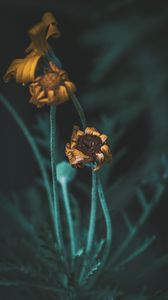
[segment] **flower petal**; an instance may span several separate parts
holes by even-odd
[[[106,145],[104,145],[101,147],[101,151],[105,156],[105,160],[107,161],[111,161],[112,159],[112,154],[108,145],[104,144]]]
[[[69,81],[65,81],[64,84],[67,89],[68,92],[70,93],[74,93],[76,91],[76,87],[73,82]]]
[[[71,149],[71,145],[69,144],[67,144],[65,148],[65,153],[68,158],[70,163],[72,166],[76,166],[76,168],[79,164],[81,165],[82,163],[82,165],[92,161],[92,158],[91,158],[80,151],[76,149]]]
[[[50,103],[52,103],[56,100],[56,96],[54,90],[48,90],[48,98]]]
[[[85,134],[94,135],[98,136],[99,138],[100,134],[99,132],[96,128],[92,127],[87,127],[85,130]]]
[[[38,93],[39,94],[35,97],[37,100],[41,100],[40,99],[45,97],[45,93],[43,89],[42,91]]]
[[[68,100],[69,97],[66,89],[64,86],[59,86],[58,91],[59,104],[60,103],[62,103]]]
[[[34,80],[36,68],[41,56],[35,52],[32,52],[23,59],[17,59],[12,62],[4,76],[4,80],[7,82],[12,76],[15,77],[15,78],[17,82],[26,83]]]
[[[84,132],[80,130],[78,126],[75,126],[74,125],[72,134],[71,139],[71,143],[75,142],[76,143],[79,137],[84,135]]]
[[[35,86],[32,84],[30,84],[29,88],[30,94],[34,97],[36,97],[39,93],[40,91],[41,93],[41,86],[37,85]]]
[[[18,67],[22,62],[22,59],[16,59],[13,61],[12,62],[8,68],[3,78],[4,81],[7,82],[9,81],[12,76],[14,76],[15,78],[16,71]]]
[[[53,37],[55,38],[60,36],[60,33],[57,26],[58,25],[56,20],[53,14],[49,12],[47,12],[43,15],[42,19],[43,23],[44,23],[46,28],[48,27],[47,36],[46,34],[46,39],[50,38],[48,37]]]
[[[30,52],[32,49],[36,49],[37,50],[39,54],[43,55],[44,54],[48,51],[49,47],[47,40],[49,37],[53,37],[55,38],[60,36],[60,33],[57,27],[57,22],[55,18],[52,13],[47,12],[47,13],[44,14],[42,18],[42,21],[37,24],[30,29],[29,31],[29,35],[32,41],[32,42],[26,50],[26,52]]]
[[[102,143],[106,142],[106,141],[108,138],[108,136],[104,134],[102,134],[101,133],[100,138],[102,142]]]
[[[93,169],[93,171],[98,171],[102,166],[104,164],[105,158],[103,153],[96,153],[96,165]]]
[[[50,61],[49,64],[50,67],[53,72],[58,73],[60,72],[60,70],[54,63]]]

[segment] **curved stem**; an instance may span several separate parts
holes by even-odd
[[[21,130],[26,138],[33,152],[40,169],[44,182],[45,187],[48,195],[50,211],[52,216],[53,224],[55,224],[54,217],[53,209],[52,196],[49,179],[47,172],[43,163],[43,159],[41,156],[41,154],[29,130],[26,125],[22,119],[12,106],[5,98],[4,96],[0,94],[0,100],[3,105],[8,111],[11,115]],[[55,225],[54,228],[55,230]]]
[[[61,185],[62,191],[64,204],[67,218],[69,233],[70,238],[71,252],[72,257],[74,257],[76,253],[76,246],[75,235],[73,223],[72,219],[72,215],[71,211],[69,195],[68,196],[67,182],[64,180],[61,181]]]
[[[96,172],[92,171],[92,184],[91,201],[91,206],[90,217],[89,228],[87,242],[86,251],[87,255],[91,251],[93,243],[95,231],[96,220],[97,204],[97,176]]]
[[[50,144],[51,164],[52,175],[53,195],[53,204],[55,223],[55,227],[58,245],[61,250],[63,250],[64,249],[63,244],[62,232],[60,216],[60,211],[58,195],[57,179],[56,174],[56,105],[54,104],[50,106]]]
[[[70,93],[70,96],[77,111],[82,124],[83,129],[85,129],[87,127],[87,123],[85,114],[83,109],[79,101],[78,100],[78,99],[74,93]]]

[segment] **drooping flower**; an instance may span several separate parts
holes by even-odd
[[[67,143],[65,147],[65,153],[68,158],[71,165],[77,168],[81,168],[85,165],[89,163],[93,163],[94,167],[93,168],[94,171],[98,171],[103,165],[104,163],[112,160],[112,154],[109,147],[106,142],[107,142],[108,136],[104,134],[102,134],[95,128],[91,127],[87,127],[84,131],[80,130],[78,126],[74,126],[73,132],[72,134],[70,143]]]
[[[38,107],[41,107],[47,104],[57,103],[58,104],[62,103],[68,100],[71,93],[75,92],[76,88],[74,84],[70,81],[66,72],[61,69],[48,59],[48,54],[50,58],[53,55],[52,50],[47,40],[51,37],[56,38],[60,36],[60,33],[57,27],[57,22],[55,18],[52,13],[48,12],[42,16],[41,22],[32,27],[29,31],[29,36],[32,41],[29,46],[26,50],[29,54],[25,58],[21,59],[15,59],[11,64],[6,72],[4,77],[4,81],[7,82],[13,77],[15,78],[17,82],[24,84],[29,83],[29,89],[31,96],[30,102]],[[55,61],[59,62],[55,56],[54,58]]]
[[[75,92],[76,88],[74,84],[69,80],[68,75],[66,72],[60,69],[54,64],[51,62],[49,62],[50,69],[47,69],[43,75],[39,76],[30,84],[29,89],[31,96],[30,102],[38,107],[42,107],[46,104],[50,104],[55,103],[59,104],[64,102],[68,100],[69,96],[69,93],[71,93]]]
[[[6,72],[4,76],[4,81],[7,82],[13,77],[15,78],[17,82],[24,84],[31,82],[35,79],[35,73],[39,62],[42,57],[44,57],[47,52],[50,48],[48,41],[48,39],[51,37],[55,38],[60,36],[60,33],[57,27],[57,22],[55,18],[52,13],[48,12],[42,16],[41,22],[32,27],[29,31],[29,36],[32,41],[26,51],[28,54],[25,58],[21,59],[17,59],[13,60]]]

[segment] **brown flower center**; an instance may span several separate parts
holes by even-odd
[[[76,148],[80,151],[89,156],[93,158],[95,158],[97,152],[99,152],[102,145],[102,141],[101,140],[98,136],[87,134],[83,135],[85,136],[80,136],[78,139]]]
[[[58,73],[50,72],[48,73],[47,73],[42,76],[41,75],[40,83],[43,89],[46,90],[53,90],[57,88],[64,83],[64,76],[60,76]]]

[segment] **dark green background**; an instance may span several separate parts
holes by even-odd
[[[119,0],[113,1],[108,0],[86,1],[50,1],[40,0],[0,1],[0,35],[1,39],[0,64],[0,76],[1,86],[0,91],[9,100],[31,129],[39,113],[44,115],[48,108],[38,110],[28,103],[29,96],[28,89],[12,81],[8,84],[3,83],[2,77],[12,59],[24,57],[24,51],[29,43],[27,30],[40,20],[42,14],[46,11],[52,11],[56,16],[62,36],[58,39],[51,42],[56,55],[61,59],[63,66],[77,86],[77,94],[86,112],[90,125],[109,133],[114,159],[122,149],[126,153],[111,166],[106,182],[107,193],[110,201],[112,196],[114,210],[130,205],[132,209],[134,219],[140,208],[130,200],[135,200],[134,192],[135,186],[143,181],[150,179],[156,169],[161,179],[167,171],[167,164],[160,165],[161,157],[168,154],[168,90],[167,86],[168,80],[168,1]],[[1,192],[8,195],[10,191],[20,191],[33,184],[39,172],[31,151],[21,132],[4,108],[0,104],[0,136],[1,140],[0,171],[0,180]],[[166,194],[168,189],[165,187],[165,195],[152,215],[148,224],[148,231],[158,235],[157,248],[160,254],[167,252],[167,213],[168,207]],[[73,125],[79,122],[78,118],[71,102],[58,107],[58,117],[60,149],[60,159],[64,159],[63,147],[70,137]],[[159,272],[159,279],[151,277],[150,286],[158,284],[158,289],[166,288],[166,272],[164,268]],[[87,171],[83,171],[79,176],[81,181],[88,182],[89,178]],[[11,290],[9,296],[4,288],[2,299],[15,299]],[[82,206],[87,207],[90,200],[82,196]],[[150,200],[153,190],[150,186],[147,192]],[[110,186],[115,183],[113,192],[110,192]],[[164,182],[167,187],[168,181],[166,176]],[[10,221],[8,220],[4,222],[10,226]],[[78,197],[79,192],[73,187]]]

